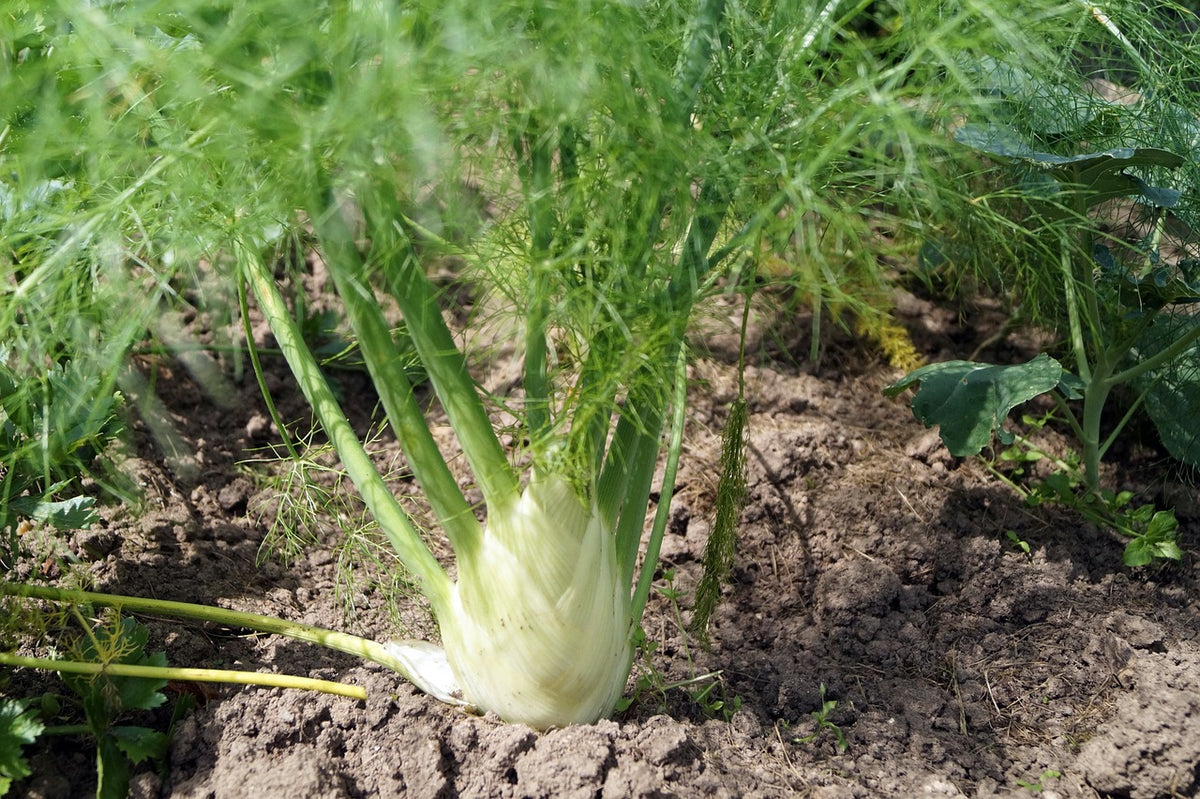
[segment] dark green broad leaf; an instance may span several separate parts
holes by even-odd
[[[1088,176],[1118,169],[1137,166],[1152,166],[1175,168],[1184,164],[1184,158],[1165,149],[1145,147],[1119,147],[1099,152],[1080,153],[1067,156],[1037,151],[1022,139],[1012,126],[994,123],[981,124],[967,124],[955,132],[956,141],[977,150],[1000,158],[1023,161],[1031,166],[1048,169],[1070,166],[1081,175]]]
[[[1136,567],[1148,565],[1156,559],[1181,561],[1183,553],[1177,541],[1177,533],[1178,523],[1173,510],[1153,512],[1144,530],[1133,537],[1126,546],[1123,556],[1125,566]]]
[[[1147,205],[1163,208],[1174,208],[1182,196],[1179,190],[1149,184],[1136,175],[1122,171],[1110,171],[1109,165],[1116,162],[1105,162],[1092,167],[1083,174],[1078,176],[1064,175],[1058,178],[1065,183],[1072,183],[1086,187],[1088,205],[1094,205],[1103,201],[1123,197],[1133,197]],[[1124,167],[1112,166],[1112,170]]]
[[[1079,88],[1049,82],[1041,78],[1036,78],[1021,68],[988,56],[978,59],[963,59],[964,71],[976,75],[981,89],[989,94],[1004,97],[1018,110],[1029,129],[1051,136],[1061,136],[1081,133],[1103,115],[1119,110],[1113,104]]]
[[[170,739],[166,733],[139,726],[120,725],[113,728],[111,733],[116,742],[119,749],[131,763],[137,765],[148,759],[160,760],[165,758]]]
[[[1060,364],[1046,354],[1041,354],[1027,363],[1008,366],[985,364],[967,361],[954,361],[930,365],[917,370],[884,389],[884,395],[894,397],[911,387],[918,389],[912,401],[913,413],[927,428],[938,424],[940,437],[951,453],[957,456],[975,455],[990,443],[995,433],[1003,443],[1011,443],[1014,437],[1002,428],[1003,422],[1013,408],[1039,395],[1061,387],[1064,373]]]
[[[1117,260],[1105,245],[1097,243],[1092,250],[1101,279],[1116,288],[1120,302],[1131,309],[1158,310],[1168,305],[1200,301],[1200,259],[1183,259],[1173,264],[1157,259],[1147,259],[1151,262],[1139,270],[1135,270]]]
[[[1077,187],[1086,192],[1089,205],[1117,197],[1141,197],[1145,203],[1162,207],[1172,207],[1178,203],[1181,194],[1174,189],[1152,186],[1139,177],[1124,171],[1130,168],[1160,167],[1173,169],[1183,165],[1184,158],[1165,149],[1146,147],[1119,147],[1100,152],[1075,154],[1066,156],[1037,151],[1024,140],[1011,126],[993,123],[966,125],[955,132],[955,139],[960,143],[993,157],[1020,164],[1048,173],[1060,183]]]
[[[1153,370],[1135,381],[1135,388],[1145,392],[1144,407],[1155,426],[1165,447],[1172,457],[1193,467],[1200,467],[1200,341],[1159,369]],[[1162,314],[1154,321],[1135,349],[1135,355],[1141,360],[1151,357],[1185,337],[1200,335],[1200,317],[1186,314]]]
[[[120,799],[128,794],[131,762],[138,763],[148,757],[160,757],[166,746],[166,737],[146,728],[116,725],[117,718],[128,711],[154,709],[167,700],[161,690],[168,681],[160,678],[101,675],[63,675],[63,681],[80,696],[89,728],[97,740],[97,799]],[[163,652],[146,654],[145,649],[148,639],[148,628],[131,618],[121,616],[113,626],[101,626],[88,639],[80,654],[86,660],[161,667],[168,665]]]
[[[33,743],[42,732],[44,727],[35,711],[29,709],[33,699],[0,698],[0,796],[4,796],[13,782],[30,775],[31,771],[22,751],[23,746]]]
[[[116,737],[110,734],[103,734],[97,738],[97,786],[96,799],[124,799],[128,797],[130,786],[130,763],[124,756]]]

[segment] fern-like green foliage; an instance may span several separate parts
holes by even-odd
[[[701,640],[707,640],[708,627],[713,612],[720,601],[723,587],[729,576],[737,549],[739,518],[744,505],[747,486],[745,472],[745,434],[748,417],[748,408],[745,398],[740,396],[731,405],[723,431],[714,518],[702,559],[703,573],[696,589],[694,612],[690,628]]]

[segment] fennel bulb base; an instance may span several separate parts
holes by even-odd
[[[447,659],[465,699],[482,710],[494,712],[505,720],[539,729],[594,722],[611,713],[625,688],[632,659],[629,587],[621,585],[613,534],[605,527],[595,506],[586,507],[566,479],[551,476],[533,480],[508,514],[490,514],[480,549],[461,561],[447,617],[439,620]]]

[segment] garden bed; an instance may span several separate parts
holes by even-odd
[[[1188,796],[1200,789],[1200,608],[1196,588],[1197,500],[1155,451],[1134,447],[1111,456],[1106,482],[1177,502],[1184,564],[1133,570],[1121,567],[1122,543],[1067,512],[1027,508],[976,459],[956,460],[882,388],[900,376],[866,345],[843,339],[826,342],[825,367],[814,371],[788,354],[808,351],[804,321],[774,320],[748,372],[748,492],[733,580],[715,617],[708,651],[682,636],[712,511],[722,423],[736,387],[735,327],[716,324],[691,368],[690,413],[675,509],[663,549],[661,590],[652,599],[643,625],[654,648],[635,666],[632,704],[607,722],[540,733],[438,704],[379,667],[282,639],[203,625],[150,622],[151,644],[176,665],[249,668],[322,677],[366,686],[368,702],[280,689],[172,687],[199,700],[177,724],[164,773],[146,767],[134,778],[134,797],[438,797],[821,796]],[[145,490],[143,512],[116,511],[69,543],[102,591],[216,604],[384,638],[397,634],[387,597],[363,580],[349,593],[335,551],[313,548],[288,568],[262,547],[267,524],[259,512],[277,499],[261,479],[265,465],[239,465],[274,440],[254,382],[232,388],[219,404],[177,364],[161,363],[156,387],[191,452],[169,467],[144,429],[126,466]],[[19,796],[87,796],[95,779],[93,756],[73,740],[30,748],[34,777],[16,787]],[[915,339],[931,358],[962,356],[986,336],[927,302],[906,296],[900,307]],[[375,399],[364,377],[350,373],[338,382],[358,427],[367,424]],[[267,365],[286,419],[308,418],[280,362]],[[400,609],[418,633],[428,634],[428,620],[415,602]],[[1024,356],[1004,342],[996,358]]]

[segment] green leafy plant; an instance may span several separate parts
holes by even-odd
[[[1014,442],[1002,450],[989,464],[990,470],[1017,491],[1031,507],[1051,503],[1069,506],[1094,523],[1113,529],[1127,541],[1122,560],[1127,567],[1145,566],[1157,559],[1180,560],[1183,553],[1177,541],[1178,522],[1172,510],[1160,510],[1151,504],[1133,505],[1134,493],[1127,491],[1116,492],[1106,488],[1090,493],[1083,489],[1084,479],[1079,455],[1069,450],[1061,458],[1039,449],[1030,436],[1016,435]],[[1026,415],[1022,417],[1023,424],[1035,431],[1042,429],[1053,417],[1052,413],[1039,418]],[[1029,468],[1034,463],[1047,463],[1053,470],[1042,478],[1034,477]],[[1012,531],[1008,531],[1008,540],[1028,555],[1031,548]]]
[[[1023,539],[1013,530],[1007,530],[1006,537],[1015,549],[1019,550],[1027,556],[1031,555],[1031,548],[1028,542]]]
[[[1158,559],[1180,561],[1183,553],[1177,541],[1178,523],[1173,510],[1160,510],[1152,504],[1131,505],[1134,494],[1128,491],[1117,492],[1104,488],[1091,496],[1080,491],[1083,481],[1079,471],[1062,471],[1049,476],[1026,494],[1026,502],[1032,506],[1052,502],[1067,505],[1077,510],[1094,523],[1109,526],[1127,540],[1123,555],[1123,564],[1131,567],[1146,566]]]
[[[845,753],[849,748],[849,744],[844,734],[838,725],[831,720],[830,716],[836,709],[838,704],[837,700],[827,700],[825,686],[822,682],[819,687],[821,706],[810,714],[816,724],[816,731],[806,736],[793,738],[793,743],[806,744],[814,742],[827,732],[833,735],[838,753]]]
[[[90,605],[89,598],[98,597],[104,605],[105,596],[5,584],[5,593],[20,593],[64,602],[85,632],[62,653],[43,658],[0,652],[0,665],[60,672],[67,687],[75,694],[84,722],[46,725],[37,713],[46,719],[60,715],[69,702],[47,693],[36,710],[31,708],[33,700],[15,700],[0,706],[0,777],[11,776],[13,780],[30,776],[19,749],[41,735],[86,736],[94,739],[97,750],[97,799],[120,799],[127,795],[131,766],[164,759],[170,733],[124,722],[131,713],[156,709],[166,702],[165,688],[169,682],[218,682],[312,690],[363,700],[367,694],[359,687],[322,680],[284,675],[229,670],[169,667],[164,652],[146,653],[149,629],[129,616],[114,614],[110,621],[93,626],[87,622],[78,607]],[[260,617],[228,611],[224,622],[236,625],[240,621],[260,629],[264,627]],[[189,708],[187,695],[176,704],[172,724]],[[290,635],[304,639],[306,634],[293,625]],[[148,604],[169,612],[171,608],[147,599]],[[321,636],[321,631],[308,627],[308,635]]]
[[[1072,349],[1078,375],[1065,371],[1059,361],[1044,352],[1025,364],[1001,365],[961,361],[932,364],[918,369],[885,389],[887,395],[896,396],[911,388],[918,389],[912,405],[915,416],[928,425],[938,424],[944,444],[956,456],[977,454],[996,437],[1005,445],[1014,439],[1002,425],[1012,409],[1042,394],[1051,394],[1083,444],[1084,473],[1089,489],[1099,487],[1099,462],[1128,420],[1128,416],[1106,437],[1101,430],[1102,412],[1114,388],[1174,367],[1173,375],[1189,374],[1200,329],[1186,318],[1164,315],[1171,306],[1200,298],[1200,275],[1189,261],[1157,268],[1149,277],[1124,272],[1114,279],[1105,267],[1116,263],[1105,257],[1076,266],[1071,254],[1081,249],[1062,241],[1064,295],[1080,301],[1068,305]],[[1031,163],[1047,166],[1046,172],[1074,202],[1082,236],[1091,244],[1095,232],[1086,224],[1085,209],[1116,196],[1143,196],[1149,189],[1125,175],[1129,166],[1176,165],[1182,160],[1164,151],[1142,150],[1112,151],[1063,159],[1035,153]],[[1193,433],[1182,434],[1182,426],[1163,426],[1164,441],[1179,458],[1188,460]],[[988,139],[988,152],[994,157],[1016,151]],[[1169,384],[1186,397],[1188,385],[1177,379]],[[1077,416],[1067,403],[1082,400],[1082,412]],[[1077,282],[1086,279],[1090,285],[1085,291],[1078,288]],[[1167,342],[1166,330],[1173,330],[1176,336]],[[1084,249],[1097,253],[1099,244]],[[1114,304],[1101,306],[1101,297]]]
[[[1017,780],[1018,787],[1022,788],[1034,794],[1040,794],[1046,790],[1046,783],[1051,780],[1055,780],[1063,776],[1060,771],[1053,769],[1045,769],[1037,779],[1031,781]]]
[[[669,680],[654,664],[659,645],[647,637],[643,629],[635,634],[634,643],[638,657],[635,663],[636,678],[632,693],[618,701],[616,709],[622,712],[652,696],[658,712],[666,712],[669,691],[683,690],[691,702],[700,708],[704,715],[729,721],[741,708],[742,700],[737,694],[730,695],[721,671],[698,673],[686,638],[695,626],[685,627],[681,607],[684,592],[677,586],[675,569],[662,569],[661,579],[655,583],[653,590],[669,604],[676,629],[681,638],[680,646],[689,676],[678,680]]]
[[[64,675],[65,684],[79,696],[86,721],[84,727],[97,743],[97,799],[118,799],[128,794],[131,767],[148,759],[163,760],[169,740],[166,733],[146,727],[119,723],[121,718],[130,712],[155,709],[167,701],[163,690],[168,680],[160,678],[109,675],[102,672],[97,675]],[[167,667],[166,655],[161,652],[145,653],[149,630],[130,617],[119,617],[111,625],[103,625],[88,634],[75,656],[76,660],[106,664],[116,663],[137,666]]]
[[[7,794],[13,782],[30,776],[31,771],[22,751],[23,747],[35,742],[44,729],[36,709],[30,709],[33,699],[2,698],[0,702],[0,797]]]
[[[1018,365],[954,361],[924,366],[884,389],[892,397],[914,388],[913,414],[927,426],[938,425],[942,441],[955,456],[975,455],[995,439],[1008,446],[1015,438],[1004,424],[1011,410],[1046,393],[1082,446],[1079,469],[1053,483],[1041,495],[1083,507],[1091,505],[1122,532],[1140,528],[1126,553],[1126,563],[1144,563],[1147,556],[1178,557],[1171,514],[1114,513],[1127,504],[1103,493],[1100,484],[1100,463],[1140,406],[1147,409],[1168,451],[1188,465],[1200,465],[1195,429],[1200,420],[1196,379],[1200,380],[1200,326],[1186,308],[1200,298],[1200,260],[1166,254],[1167,211],[1191,217],[1195,167],[1175,152],[1145,142],[1169,139],[1169,124],[1185,111],[1150,95],[1132,103],[1102,99],[1079,85],[1045,82],[1002,60],[987,58],[969,66],[997,101],[989,121],[961,126],[955,134],[956,141],[1006,168],[1020,182],[1015,189],[1029,211],[1024,225],[1046,239],[1058,262],[1043,262],[1042,288],[1048,275],[1057,275],[1058,290],[1045,289],[1061,302],[1072,373],[1047,352]],[[1146,213],[1150,230],[1132,248],[1103,233],[1091,211],[1115,200]],[[1105,410],[1115,390],[1128,387],[1135,398],[1117,423],[1105,428]],[[1193,121],[1190,135],[1200,134],[1200,126]],[[1187,241],[1172,243],[1186,253]],[[1151,69],[1131,50],[1139,65]],[[1158,73],[1143,74],[1151,82]]]
[[[150,728],[120,723],[130,713],[155,709],[167,701],[161,690],[168,681],[164,678],[130,675],[115,675],[108,672],[108,667],[117,664],[161,669],[167,665],[164,653],[146,654],[148,632],[144,626],[129,617],[116,617],[112,623],[92,628],[86,625],[83,642],[71,652],[71,662],[90,673],[64,675],[64,682],[77,696],[80,709],[85,720],[82,724],[46,725],[38,715],[54,716],[62,711],[63,703],[50,693],[44,696],[36,709],[31,709],[34,700],[6,700],[0,707],[0,748],[5,754],[0,773],[9,782],[0,782],[0,796],[14,780],[30,776],[28,766],[20,756],[20,747],[34,742],[39,736],[84,735],[96,741],[97,799],[123,799],[128,793],[131,767],[149,759],[161,761],[165,756],[169,738],[167,734]]]
[[[84,528],[94,520],[95,498],[73,492],[80,475],[89,473],[92,461],[120,432],[117,414],[120,398],[114,391],[105,392],[97,379],[73,362],[51,368],[41,375],[21,376],[6,365],[7,351],[0,346],[0,530],[13,529],[22,517],[43,522],[60,529]]]

